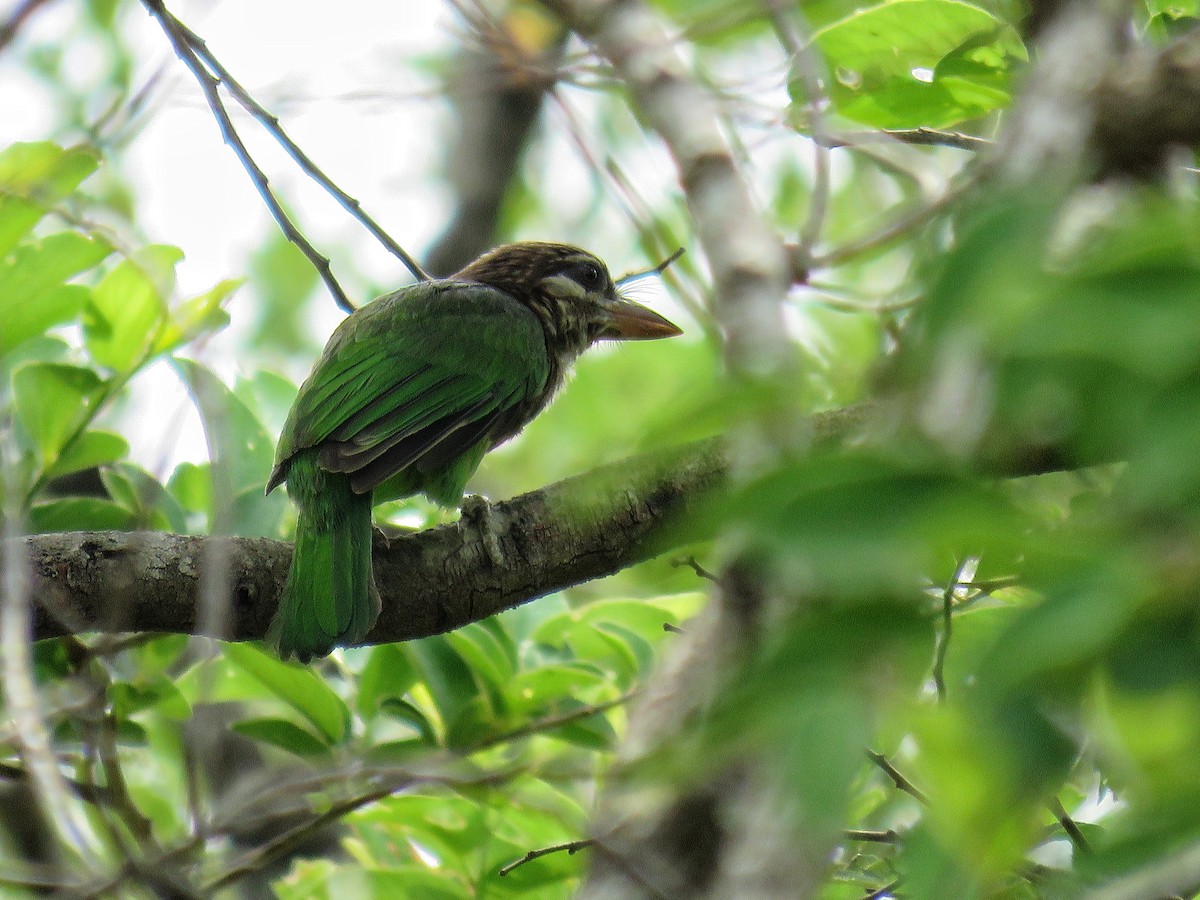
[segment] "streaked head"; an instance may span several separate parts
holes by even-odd
[[[670,337],[683,333],[677,326],[651,310],[620,295],[604,263],[592,254],[571,245],[540,242],[524,242],[500,246],[483,255],[452,277],[456,280],[479,282],[504,291],[528,306],[539,318],[551,346],[561,353],[576,354],[598,340],[644,340]]]

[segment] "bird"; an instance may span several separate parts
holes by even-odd
[[[593,254],[569,244],[527,241],[493,248],[450,277],[410,284],[356,309],[339,324],[307,379],[302,384],[281,433],[266,493],[284,483],[298,513],[292,559],[280,603],[267,631],[267,642],[281,658],[306,662],[363,640],[379,618],[380,599],[372,574],[372,509],[375,504],[422,493],[439,506],[453,508],[462,502],[466,484],[487,452],[518,434],[554,398],[575,359],[596,342],[658,339],[681,335],[681,329],[654,311],[622,296],[604,263]]]

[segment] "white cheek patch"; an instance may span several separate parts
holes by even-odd
[[[541,285],[545,293],[552,296],[565,299],[584,300],[587,296],[585,289],[576,281],[564,275],[553,275],[542,279]]]

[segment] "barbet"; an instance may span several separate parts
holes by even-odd
[[[381,607],[371,572],[373,504],[422,492],[443,507],[459,505],[467,481],[488,451],[514,436],[543,409],[563,383],[568,366],[596,341],[654,339],[680,335],[680,328],[647,308],[621,297],[604,264],[593,255],[567,244],[527,242],[502,246],[482,256],[450,278],[418,283],[379,298],[348,316],[334,332],[312,372],[301,387],[281,435],[266,492],[285,482],[299,513],[291,569],[267,639],[283,659],[293,655],[303,661],[361,641],[374,625]]]

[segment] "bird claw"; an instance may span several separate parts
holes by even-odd
[[[460,506],[461,512],[460,527],[469,521],[475,528],[483,544],[486,555],[493,567],[500,568],[505,565],[505,558],[493,520],[491,505],[485,496],[475,494],[471,494],[464,497]]]
[[[385,550],[390,549],[390,539],[387,533],[378,524],[372,523],[372,529],[373,545],[378,546],[382,546]]]

